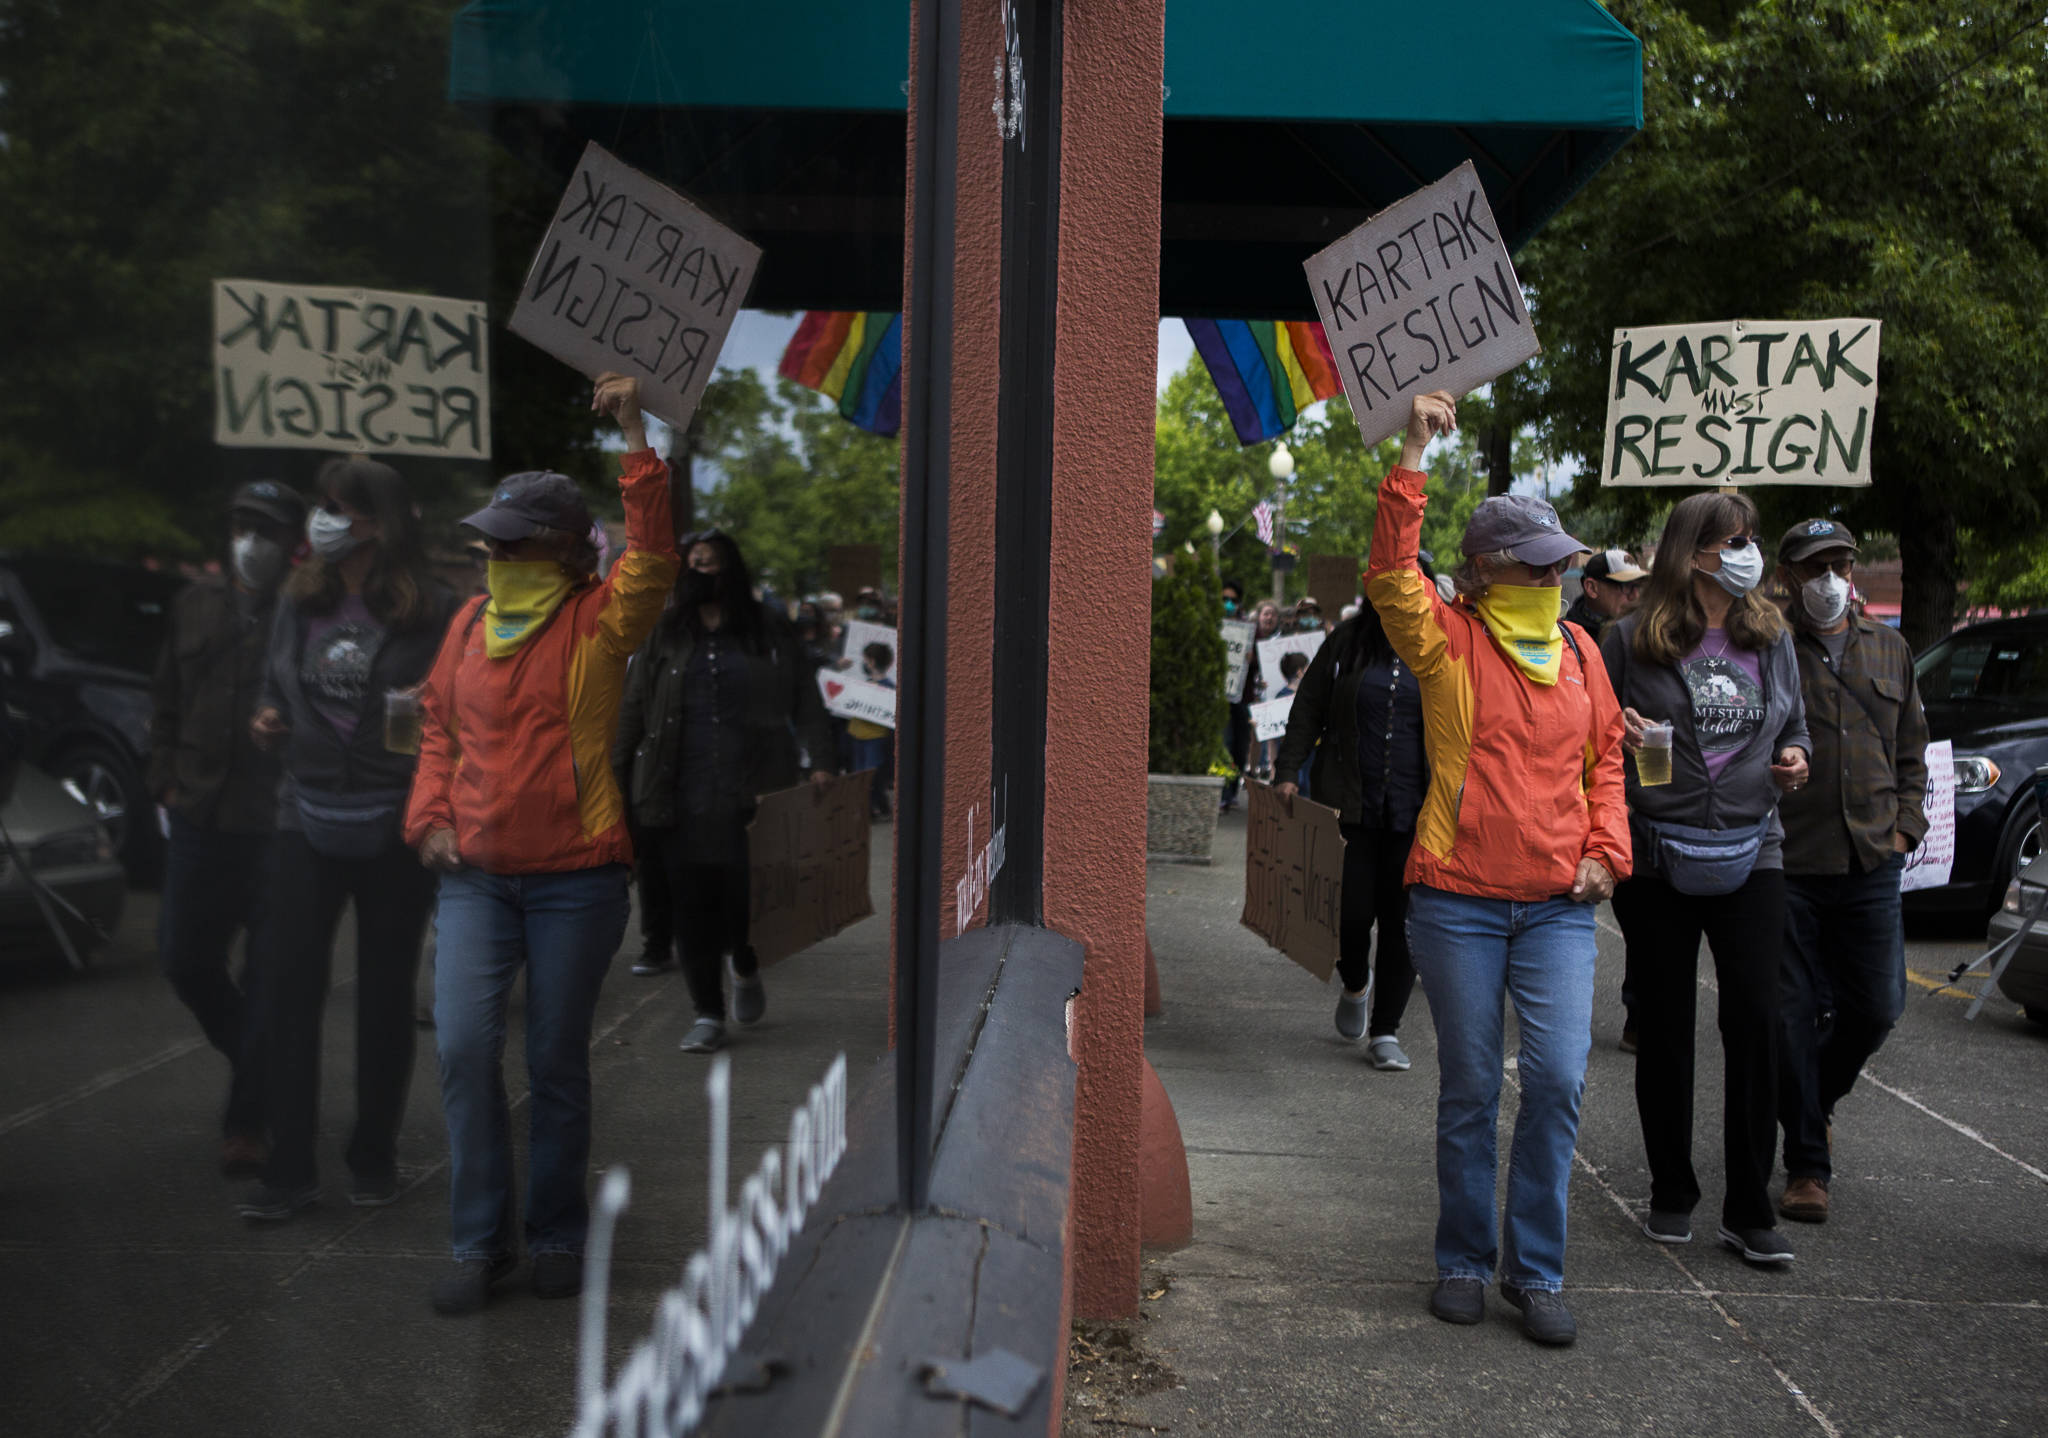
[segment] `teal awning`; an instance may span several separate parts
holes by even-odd
[[[1512,245],[1526,241],[1642,124],[1640,42],[1592,0],[1445,0],[1428,7],[1364,0],[1167,0],[1161,313],[1313,319],[1301,260],[1379,209],[1471,158]],[[497,126],[567,174],[584,141],[595,138],[724,215],[767,250],[752,302],[769,307],[900,309],[908,0],[799,0],[788,4],[620,0],[474,0],[454,20],[450,97],[492,111]],[[981,122],[987,96],[967,95],[962,123]]]

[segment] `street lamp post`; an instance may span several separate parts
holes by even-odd
[[[1204,524],[1211,539],[1212,557],[1220,575],[1220,538],[1225,527],[1225,522],[1219,511],[1212,508]]]
[[[1280,557],[1286,547],[1285,510],[1287,482],[1295,471],[1294,459],[1284,441],[1276,445],[1269,458],[1269,472],[1276,483],[1274,568],[1273,573],[1273,597],[1276,604],[1284,602],[1285,571],[1281,566]]]

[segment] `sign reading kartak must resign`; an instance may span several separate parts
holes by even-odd
[[[216,443],[229,447],[290,447],[478,459],[490,457],[487,313],[481,302],[376,290],[223,279],[213,285],[213,352],[216,387]]]
[[[1460,396],[1508,371],[1541,351],[1514,270],[1472,163],[1468,161],[1442,179],[1390,206],[1305,262],[1308,281],[1363,439],[1369,446],[1405,428],[1413,394],[1442,389]]]
[[[679,429],[688,425],[760,262],[760,250],[672,190],[641,174],[593,143],[587,146],[527,275],[509,328],[591,378],[609,371],[639,377],[643,408]]]
[[[1745,321],[1616,330],[1611,356],[1602,482],[1609,485],[1868,484],[1878,378],[1879,320]]]

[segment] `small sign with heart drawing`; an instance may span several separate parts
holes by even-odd
[[[821,668],[816,676],[827,712],[842,718],[857,719],[894,729],[896,720],[896,691],[890,687]]]

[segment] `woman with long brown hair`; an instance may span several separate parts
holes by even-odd
[[[1668,1245],[1691,1241],[1690,1213],[1702,1196],[1691,1158],[1697,953],[1703,934],[1711,947],[1718,984],[1718,1021],[1725,1054],[1724,1129],[1725,1196],[1718,1239],[1754,1265],[1791,1263],[1794,1255],[1777,1231],[1769,1191],[1776,1137],[1776,1053],[1785,894],[1777,797],[1805,782],[1809,749],[1797,662],[1781,613],[1757,591],[1764,572],[1758,509],[1740,494],[1702,493],[1679,501],[1664,527],[1645,595],[1633,612],[1608,626],[1600,647],[1624,712],[1624,746],[1638,758],[1626,782],[1636,871],[1616,888],[1612,904],[1626,940],[1627,980],[1638,1043],[1636,1097],[1652,1181],[1645,1236]],[[1668,767],[1653,752],[1645,781],[1646,730],[1668,725]]]
[[[332,459],[321,469],[306,532],[313,556],[294,573],[277,605],[265,678],[252,728],[260,744],[284,747],[270,922],[258,946],[267,1051],[271,1054],[270,1154],[260,1182],[238,1207],[251,1220],[281,1220],[316,1201],[321,1021],[340,911],[353,900],[357,934],[356,1124],[346,1152],[352,1203],[371,1207],[396,1200],[396,1140],[414,1060],[414,978],[435,886],[401,839],[401,819],[417,760],[417,742],[386,734],[387,693],[415,688],[427,674],[457,600],[427,568],[411,493],[396,470],[372,458]]]

